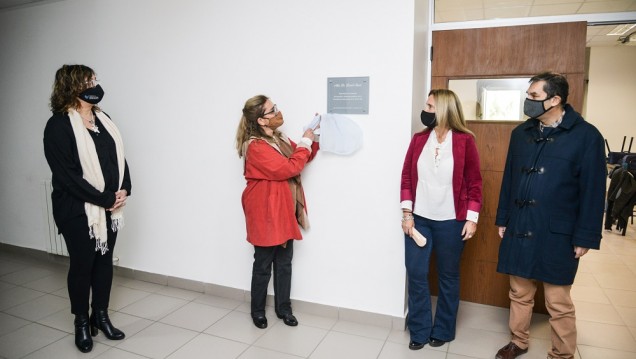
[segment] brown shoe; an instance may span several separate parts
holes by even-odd
[[[512,342],[510,342],[510,343],[503,347],[497,352],[496,359],[512,359],[516,358],[520,355],[525,353],[529,350],[527,349],[522,349]]]

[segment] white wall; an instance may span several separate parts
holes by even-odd
[[[315,112],[325,112],[327,76],[370,76],[370,114],[365,116],[350,116],[364,129],[365,147],[349,158],[320,153],[303,175],[312,229],[295,246],[293,299],[404,317],[404,290],[403,239],[400,228],[399,183],[402,160],[411,135],[414,22],[414,1],[352,0],[348,1],[254,0],[222,1],[170,0],[68,0],[0,12],[0,204],[0,242],[43,250],[46,232],[42,181],[51,176],[42,152],[42,131],[50,114],[47,106],[54,74],[62,64],[82,63],[94,67],[107,95],[101,105],[119,126],[123,134],[133,182],[132,196],[126,208],[126,228],[122,231],[115,251],[121,266],[242,289],[249,289],[253,248],[245,241],[245,228],[240,198],[243,189],[242,164],[234,150],[235,130],[245,99],[260,93],[270,96],[285,114],[284,130],[295,140]]]
[[[614,47],[592,47],[590,56],[589,79],[586,103],[586,119],[597,127],[608,141],[612,151],[620,151],[623,137],[627,136],[625,147],[626,151],[629,144],[630,137],[636,137],[636,113],[634,109],[636,90],[636,46],[616,46]],[[636,153],[636,140],[631,150]]]

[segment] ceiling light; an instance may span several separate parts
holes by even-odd
[[[617,26],[610,32],[605,35],[609,35],[607,36],[615,35],[623,35],[628,32],[635,27],[636,27],[636,24],[623,24]]]

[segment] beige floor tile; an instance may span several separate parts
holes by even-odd
[[[20,328],[30,324],[30,321],[0,312],[0,336],[10,333]]]
[[[22,263],[16,262],[9,260],[0,260],[0,278],[5,275],[25,269],[27,265]]]
[[[110,347],[94,341],[93,349],[88,353],[83,353],[78,350],[74,343],[74,335],[67,335],[67,336],[28,355],[23,359],[51,359],[55,358],[74,359],[87,359],[94,358],[107,351]]]
[[[386,327],[379,327],[367,325],[345,321],[338,321],[331,329],[332,331],[350,334],[369,338],[382,340],[386,340],[390,332],[390,328]]]
[[[585,262],[608,263],[609,264],[620,262],[620,260],[617,255],[612,253],[611,250],[603,250],[603,248],[600,250],[590,250],[586,255],[582,257],[581,262]]]
[[[22,269],[2,276],[0,280],[14,284],[21,285],[39,279],[49,276],[53,275],[55,272],[51,270],[38,267],[26,267]]]
[[[623,307],[617,306],[616,309],[622,319],[624,324],[628,326],[636,326],[636,307]]]
[[[326,317],[310,314],[302,312],[296,312],[294,314],[297,318],[300,324],[307,326],[319,328],[329,330],[334,327],[338,320],[336,318]]]
[[[506,333],[494,332],[470,328],[461,328],[463,329],[458,329],[455,340],[449,343],[448,352],[451,353],[467,356],[473,356],[479,358],[492,358],[496,354],[497,350],[509,342],[510,338],[510,335]]]
[[[630,258],[629,260],[625,259],[622,256],[622,258],[626,264],[634,274],[636,277],[636,259],[632,259]]]
[[[509,332],[508,322],[509,320],[509,309],[484,305],[473,303],[461,302],[458,314],[457,323],[457,327],[465,328],[480,329],[496,332],[507,333]]]
[[[623,290],[617,289],[603,289],[606,295],[614,306],[631,307],[636,307],[636,291]]]
[[[224,338],[237,341],[248,344],[252,344],[253,343],[278,323],[270,319],[268,328],[264,329],[259,329],[254,326],[250,315],[245,313],[233,311],[221,319],[204,331],[205,333],[218,336]]]
[[[41,319],[37,320],[37,322],[48,327],[63,331],[69,334],[74,334],[74,326],[73,322],[74,320],[74,316],[71,312],[69,307],[68,307]]]
[[[237,359],[299,359],[302,357],[292,355],[252,346],[239,356]]]
[[[9,289],[16,287],[16,285],[14,284],[2,281],[0,281],[0,292],[3,292]]]
[[[150,320],[134,316],[119,312],[111,312],[109,316],[113,325],[126,334],[126,338],[131,338],[137,333],[154,323]],[[100,330],[98,335],[94,337],[94,341],[100,342],[109,346],[115,346],[120,345],[121,341],[108,340]]]
[[[630,331],[626,326],[592,322],[577,320],[578,345],[582,345],[593,346],[603,348],[615,349],[621,351],[631,351],[636,352],[636,341]]]
[[[151,293],[143,291],[122,286],[114,285],[111,290],[110,305],[110,309],[119,310],[144,298],[150,295]]]
[[[151,358],[164,358],[172,353],[197,336],[197,332],[171,326],[160,323],[155,323],[126,339],[117,346],[117,348],[141,355]]]
[[[423,358],[430,359],[443,359],[448,358],[447,353],[442,351],[434,350],[427,346],[419,350],[412,350],[408,348],[408,342],[405,344],[400,344],[392,342],[386,342],[382,349],[378,359],[419,359]],[[466,357],[462,357],[462,359],[470,359]],[[339,356],[335,356],[332,358],[341,357]]]
[[[51,293],[61,289],[65,289],[67,286],[67,279],[66,274],[55,274],[33,281],[23,284],[23,286],[32,289],[37,290],[42,292]]]
[[[325,337],[309,357],[311,359],[332,359],[336,357],[342,357],[350,359],[356,359],[377,358],[383,348],[384,340],[373,339],[349,334],[331,331]]]
[[[610,304],[605,304],[586,302],[576,302],[575,304],[576,316],[577,320],[618,325],[622,325],[623,321],[614,306]]]
[[[615,254],[622,256],[628,256],[626,257],[636,258],[636,241],[634,241],[630,239],[626,239],[625,241],[626,245],[618,247],[614,247],[612,248]]]
[[[593,359],[597,358],[608,359],[632,359],[636,358],[636,353],[632,352],[628,352],[611,349],[594,347],[590,346],[582,345],[577,345],[582,359]]]
[[[584,286],[599,287],[599,283],[594,276],[594,274],[592,273],[578,272],[575,278],[574,285],[575,286]]]
[[[65,287],[58,290],[50,293],[51,294],[61,297],[69,299],[68,288]],[[112,296],[111,294],[111,298],[112,300]]]
[[[48,294],[44,295],[20,305],[11,308],[5,311],[7,313],[27,320],[34,321],[47,317],[59,311],[70,307],[70,303],[67,299]]]
[[[203,295],[203,293],[196,292],[188,290],[166,286],[155,293],[167,296],[178,298],[185,300],[191,301],[198,297]]]
[[[146,359],[148,358],[140,355],[139,355],[126,351],[116,348],[110,348],[110,349],[106,351],[106,352],[99,356],[99,359]]]
[[[157,294],[151,294],[142,299],[119,310],[120,312],[156,321],[161,319],[171,313],[188,303],[188,301],[172,297],[169,297]]]
[[[247,344],[237,342],[205,334],[200,334],[167,357],[167,359],[208,359],[212,356],[216,359],[234,359],[248,348]]]
[[[164,285],[148,282],[129,278],[117,277],[116,276],[117,280],[112,281],[118,285],[126,287],[133,289],[140,290],[151,293],[155,293],[167,287]]]
[[[620,289],[625,290],[636,291],[636,277],[633,275],[616,275],[596,273],[592,275],[596,278],[596,279],[602,288],[613,289]]]
[[[240,301],[232,299],[226,298],[210,295],[202,295],[193,300],[195,302],[213,306],[228,309],[234,310],[235,309],[244,303]],[[249,311],[246,312],[249,313]]]
[[[223,317],[230,313],[230,310],[197,303],[191,302],[178,309],[161,320],[162,323],[168,324],[195,331],[202,332]]]
[[[273,326],[254,343],[255,346],[294,355],[303,357],[307,357],[312,353],[328,332],[327,330],[300,325],[296,327],[290,327],[280,323]]]
[[[448,353],[446,357],[446,359],[479,359],[475,357],[472,357],[461,355],[456,354]]]
[[[0,310],[6,310],[9,308],[25,303],[34,299],[41,296],[45,295],[45,293],[37,291],[27,288],[17,286],[6,290],[2,292],[2,295],[0,295]]]
[[[10,359],[20,358],[40,349],[61,339],[67,335],[66,333],[34,323],[31,323],[1,337],[0,338],[0,356]]]
[[[603,262],[587,262],[586,265],[590,270],[593,273],[608,275],[615,275],[620,276],[627,275],[631,276],[632,273],[629,267],[618,258],[616,262],[609,263]]]
[[[571,290],[571,297],[573,301],[578,302],[578,301],[605,304],[611,304],[610,300],[606,295],[604,290],[599,287],[591,287],[574,285]]]
[[[390,342],[402,345],[407,345],[410,341],[410,333],[407,328],[407,330],[399,330],[393,329],[389,334],[387,341]]]

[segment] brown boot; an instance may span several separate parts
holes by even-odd
[[[496,359],[514,359],[518,357],[520,355],[525,353],[529,350],[527,349],[522,349],[512,342],[510,342],[505,346],[503,347],[497,352]]]

